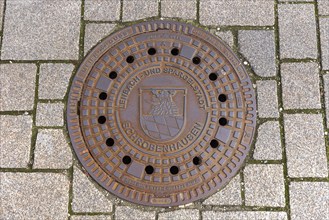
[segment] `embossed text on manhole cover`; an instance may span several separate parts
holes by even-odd
[[[184,23],[168,21],[155,21],[136,24],[123,29],[107,37],[89,53],[79,68],[71,86],[67,106],[67,123],[70,137],[75,153],[86,170],[105,189],[123,199],[140,204],[158,206],[174,206],[189,203],[208,196],[220,189],[236,174],[243,163],[250,148],[255,130],[256,109],[255,96],[252,84],[240,61],[229,48],[216,37],[203,30]]]

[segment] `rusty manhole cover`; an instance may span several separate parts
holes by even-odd
[[[117,32],[108,37],[95,47],[82,63],[74,79],[70,89],[67,112],[67,121],[70,137],[76,154],[83,166],[94,179],[107,190],[123,199],[139,204],[158,206],[174,206],[189,203],[208,196],[220,189],[236,174],[243,163],[251,145],[255,129],[256,107],[254,91],[250,80],[241,63],[231,50],[217,38],[203,30],[184,23],[168,21],[152,21],[133,25]]]

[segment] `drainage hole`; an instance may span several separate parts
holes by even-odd
[[[192,60],[193,63],[196,64],[200,64],[201,60],[199,57],[194,57]]]
[[[221,94],[218,96],[218,100],[221,102],[225,102],[227,100],[227,96],[225,94]]]
[[[219,119],[219,123],[222,127],[223,126],[227,125],[228,122],[226,118],[221,118]]]
[[[201,163],[201,158],[199,157],[194,157],[193,160],[193,164],[196,165],[200,165]]]
[[[99,99],[104,100],[108,99],[107,98],[107,94],[105,92],[101,92],[99,95]]]
[[[149,165],[145,167],[145,171],[147,174],[151,174],[155,171],[154,170],[153,166]]]
[[[219,146],[219,142],[217,140],[213,139],[210,143],[210,146],[213,148],[217,148]]]
[[[134,61],[134,57],[133,56],[129,56],[126,58],[126,62],[129,63],[133,63]]]
[[[122,158],[122,162],[127,165],[128,164],[132,163],[131,162],[131,158],[129,156],[125,156]]]
[[[106,122],[106,117],[104,116],[100,116],[98,119],[98,123],[103,124]]]
[[[209,78],[212,82],[213,81],[217,80],[218,77],[216,73],[213,73],[209,74]]]
[[[111,71],[113,72],[110,72],[109,77],[111,79],[115,79],[117,77],[117,73],[115,71]]]
[[[177,48],[173,48],[171,51],[171,53],[173,56],[177,56],[179,53],[179,49]]]
[[[176,166],[172,166],[170,169],[170,173],[174,175],[178,174],[179,170],[180,169]]]
[[[114,144],[114,140],[112,138],[108,138],[106,141],[106,145],[109,146],[113,146]]]
[[[148,50],[148,54],[151,55],[155,55],[156,53],[156,49],[155,48],[151,48]]]

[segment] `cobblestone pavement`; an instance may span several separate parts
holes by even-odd
[[[328,173],[329,137],[329,0],[130,0],[0,0],[0,52],[0,132],[1,136],[0,149],[1,204],[0,219],[70,219],[74,220],[111,219],[191,219],[196,220],[227,219],[326,219],[329,215],[329,182]],[[85,175],[71,149],[65,125],[64,114],[68,86],[85,54],[100,40],[115,30],[144,19],[150,20],[164,18],[185,21],[204,28],[217,35],[231,46],[244,62],[257,91],[258,107],[258,129],[255,141],[245,168],[223,190],[204,200],[183,207],[165,208],[142,207],[121,200],[107,193]]]

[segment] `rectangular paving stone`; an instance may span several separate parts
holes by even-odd
[[[123,3],[123,21],[132,21],[141,19],[149,17],[158,16],[158,1],[156,0],[141,1],[137,0],[124,0]]]
[[[0,200],[2,203],[2,210],[0,213],[0,219],[67,219],[68,215],[69,191],[69,181],[66,175],[61,173],[11,173],[0,173],[0,189],[1,187]]]
[[[14,115],[0,115],[0,167],[5,168],[26,168],[28,165],[31,145],[32,131],[32,117],[28,115],[12,116]]]
[[[34,105],[34,104],[36,73],[37,67],[33,64],[0,64],[0,111],[7,111],[28,110],[32,110]]]
[[[64,122],[63,123],[64,104],[62,103],[38,103],[37,107],[36,120],[36,125],[39,126],[63,126]]]
[[[200,23],[204,25],[219,25],[254,26],[261,26],[274,25],[274,0],[255,0],[251,1],[239,0],[200,0]]]
[[[231,31],[217,31],[215,34],[222,40],[226,43],[232,48],[234,44],[234,40],[233,35]]]
[[[197,6],[196,0],[162,0],[161,3],[161,16],[164,17],[176,17],[186,19],[196,19],[196,4]]]
[[[320,96],[320,88],[319,84],[320,80],[319,76],[318,63],[285,63],[281,65],[282,85],[282,93],[283,103],[284,109],[321,109]]]
[[[329,213],[329,182],[291,182],[289,189],[290,199],[291,219],[328,219]]]
[[[317,58],[317,47],[316,26],[314,4],[279,4],[278,9],[279,22],[280,52],[281,58],[294,58],[298,59],[309,58]]]
[[[127,206],[117,206],[115,210],[115,219],[120,220],[131,220],[132,218],[132,216],[138,216],[138,219],[145,220],[155,220],[155,211],[143,211],[136,208],[131,207]]]
[[[257,86],[257,95],[258,111],[259,117],[264,118],[278,118],[279,116],[278,106],[277,89],[277,82],[274,80],[268,80],[264,81],[258,81],[256,82]]]
[[[240,51],[250,63],[252,68],[257,75],[264,77],[276,76],[276,67],[275,46],[274,31],[270,30],[261,30],[257,31],[251,30],[244,30],[238,32],[239,44]]]
[[[319,19],[320,29],[320,33],[321,47],[322,65],[322,69],[325,70],[329,70],[329,18],[321,18]]]
[[[38,131],[35,149],[34,154],[34,161],[33,168],[48,169],[66,169],[70,167],[72,163],[72,155],[70,147],[66,141],[66,139],[63,133],[63,130],[59,129],[39,129]]]
[[[6,1],[6,15],[4,24],[4,33],[1,57],[3,59],[26,60],[72,59],[78,59],[80,23],[80,18],[81,10],[80,8],[81,0],[63,0],[51,1],[29,0],[23,1]]]
[[[199,210],[195,209],[180,209],[182,210],[178,210],[169,212],[159,213],[158,216],[158,220],[199,220]]]
[[[318,6],[319,15],[329,15],[329,1],[327,0],[317,0]]]
[[[229,220],[279,220],[288,220],[287,215],[285,212],[281,212],[261,211],[242,211],[230,212],[210,211],[204,211],[202,214],[203,220],[224,220],[222,219]]]
[[[247,165],[244,170],[245,194],[245,201],[247,206],[260,206],[281,207],[285,207],[285,193],[283,171],[283,166],[280,164],[254,164],[252,165]]]
[[[323,120],[321,114],[284,114],[285,137],[287,158],[288,174],[291,177],[328,177],[328,171],[324,135]]]
[[[119,20],[120,16],[120,0],[85,0],[84,13],[84,18],[85,20],[104,21],[112,21]]]
[[[329,74],[327,74],[323,76],[324,82],[325,99],[326,117],[327,121],[327,123],[326,121],[327,125],[327,128],[329,128]]]
[[[39,99],[63,99],[67,91],[67,89],[72,73],[74,69],[74,65],[70,64],[43,64],[40,66],[39,81],[39,89],[38,93]]]

